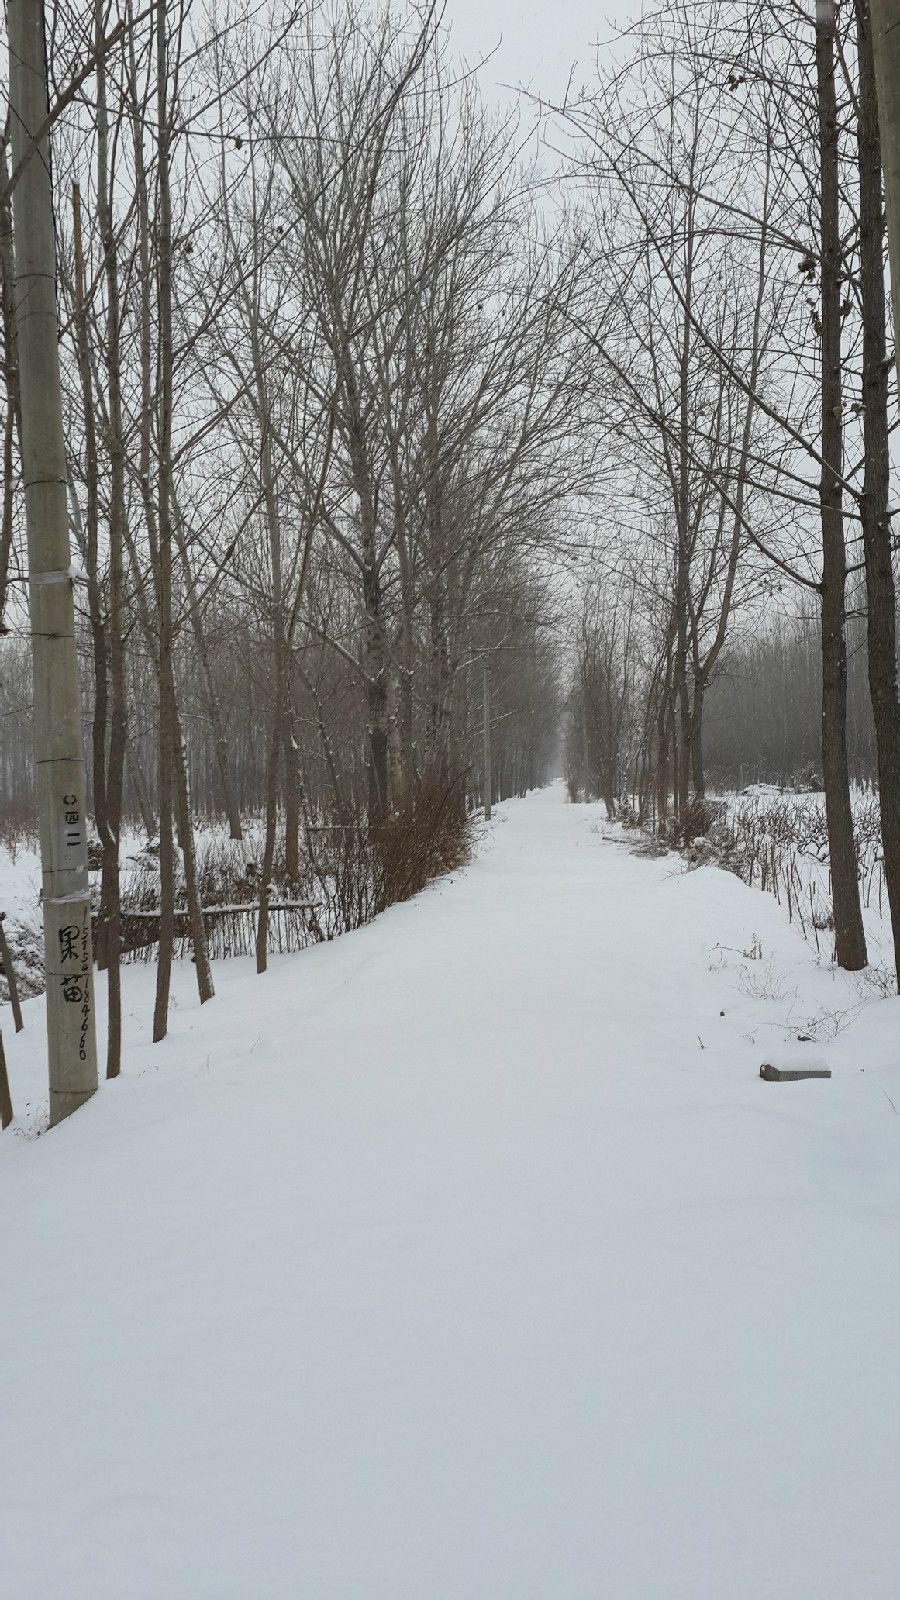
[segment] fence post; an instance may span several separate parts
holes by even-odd
[[[0,1031],[0,1130],[6,1129],[13,1119],[13,1115],[11,1097],[3,1044],[2,1033]]]

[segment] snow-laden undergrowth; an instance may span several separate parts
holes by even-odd
[[[770,785],[754,785],[740,793],[724,794],[713,804],[717,815],[709,838],[718,859],[750,885],[772,893],[817,952],[830,961],[834,956],[830,873],[824,796],[821,792],[780,790]],[[870,959],[866,981],[873,990],[888,995],[896,988],[896,983],[880,828],[880,812],[877,791],[856,786],[851,793],[862,908]]]

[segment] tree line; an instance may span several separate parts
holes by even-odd
[[[704,830],[710,699],[726,707],[737,666],[748,668],[741,753],[731,741],[730,771],[763,762],[767,735],[760,724],[767,663],[780,658],[789,674],[770,700],[770,715],[789,715],[796,666],[816,618],[818,660],[802,680],[817,684],[820,739],[813,758],[824,787],[838,962],[853,970],[867,962],[850,802],[851,740],[848,731],[848,631],[861,611],[868,695],[856,726],[869,724],[880,793],[884,858],[895,946],[900,952],[900,706],[897,689],[895,542],[889,491],[889,439],[896,420],[894,360],[889,331],[883,181],[871,20],[866,0],[826,0],[808,13],[788,0],[679,1],[645,11],[597,84],[551,111],[587,216],[584,257],[594,302],[581,313],[581,331],[598,356],[598,401],[618,448],[630,499],[617,505],[617,538],[601,531],[584,584],[568,738],[572,781],[589,768],[591,787],[614,807],[631,772],[640,812],[684,840]],[[780,615],[795,645],[759,642]]]
[[[165,1036],[178,896],[187,900],[201,1000],[212,996],[194,838],[199,811],[220,810],[238,839],[248,809],[264,813],[256,964],[263,971],[276,852],[288,883],[300,878],[301,842],[310,826],[380,831],[397,815],[461,816],[481,793],[481,682],[486,665],[493,685],[492,782],[504,794],[542,782],[555,746],[556,663],[549,640],[548,558],[579,463],[578,376],[583,357],[565,315],[573,264],[540,207],[537,182],[514,118],[484,105],[475,76],[454,63],[434,4],[393,10],[314,3],[204,16],[188,3],[120,7],[98,0],[92,9],[57,4],[45,19],[52,104],[65,104],[53,127],[52,165],[69,524],[81,568],[73,578],[89,769],[88,800],[103,866],[94,938],[111,996],[107,1073],[120,1068],[121,850],[123,819],[137,810],[156,839],[159,868],[159,942],[154,1037]],[[27,710],[25,563],[21,507],[15,239],[7,207],[3,238],[5,457],[0,614],[8,631],[4,695]],[[13,800],[23,799],[21,761],[6,754],[3,777]],[[0,191],[15,170],[8,116]],[[24,732],[25,714],[11,728],[12,750]]]

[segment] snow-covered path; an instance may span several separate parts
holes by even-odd
[[[218,998],[200,1014],[183,970],[171,1038],[155,1051],[145,1042],[151,973],[129,969],[130,1071],[50,1137],[0,1141],[0,1595],[5,1600],[688,1600],[896,1600],[900,1587],[900,1147],[900,1001],[873,1003],[824,1050],[835,1073],[830,1083],[761,1084],[757,1069],[773,1045],[858,1003],[851,980],[820,969],[773,901],[711,868],[684,875],[675,860],[639,860],[600,833],[597,812],[565,805],[558,789],[504,807],[472,867],[355,935],[278,962],[263,980],[241,962],[217,968]],[[39,1081],[40,1004],[30,1004],[27,1033],[6,1040],[18,1106]]]

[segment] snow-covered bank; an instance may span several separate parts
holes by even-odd
[[[711,803],[725,811],[713,826],[713,841],[732,868],[747,884],[769,889],[826,961],[834,958],[832,895],[824,792],[780,790],[771,785],[754,784],[740,793],[724,793]],[[879,798],[872,789],[855,786],[850,791],[858,869],[861,907],[869,959],[866,982],[884,995],[896,992],[896,975],[884,863]]]
[[[342,940],[277,960],[263,980],[242,960],[217,966],[218,998],[200,1013],[189,966],[179,971],[172,1034],[161,1048],[147,1043],[149,970],[127,970],[128,1073],[47,1138],[0,1138],[0,1217],[3,1237],[0,1594],[14,1600],[281,1600],[896,1600],[900,1574],[900,1001],[863,1002],[852,979],[821,967],[773,899],[712,868],[684,874],[677,859],[639,860],[603,835],[596,810],[566,805],[559,789],[504,807],[474,866]],[[828,1082],[761,1084],[758,1064],[798,1033],[813,1033],[835,1076]],[[17,1109],[42,1095],[40,1002],[30,1003],[25,1035],[5,1035]]]

